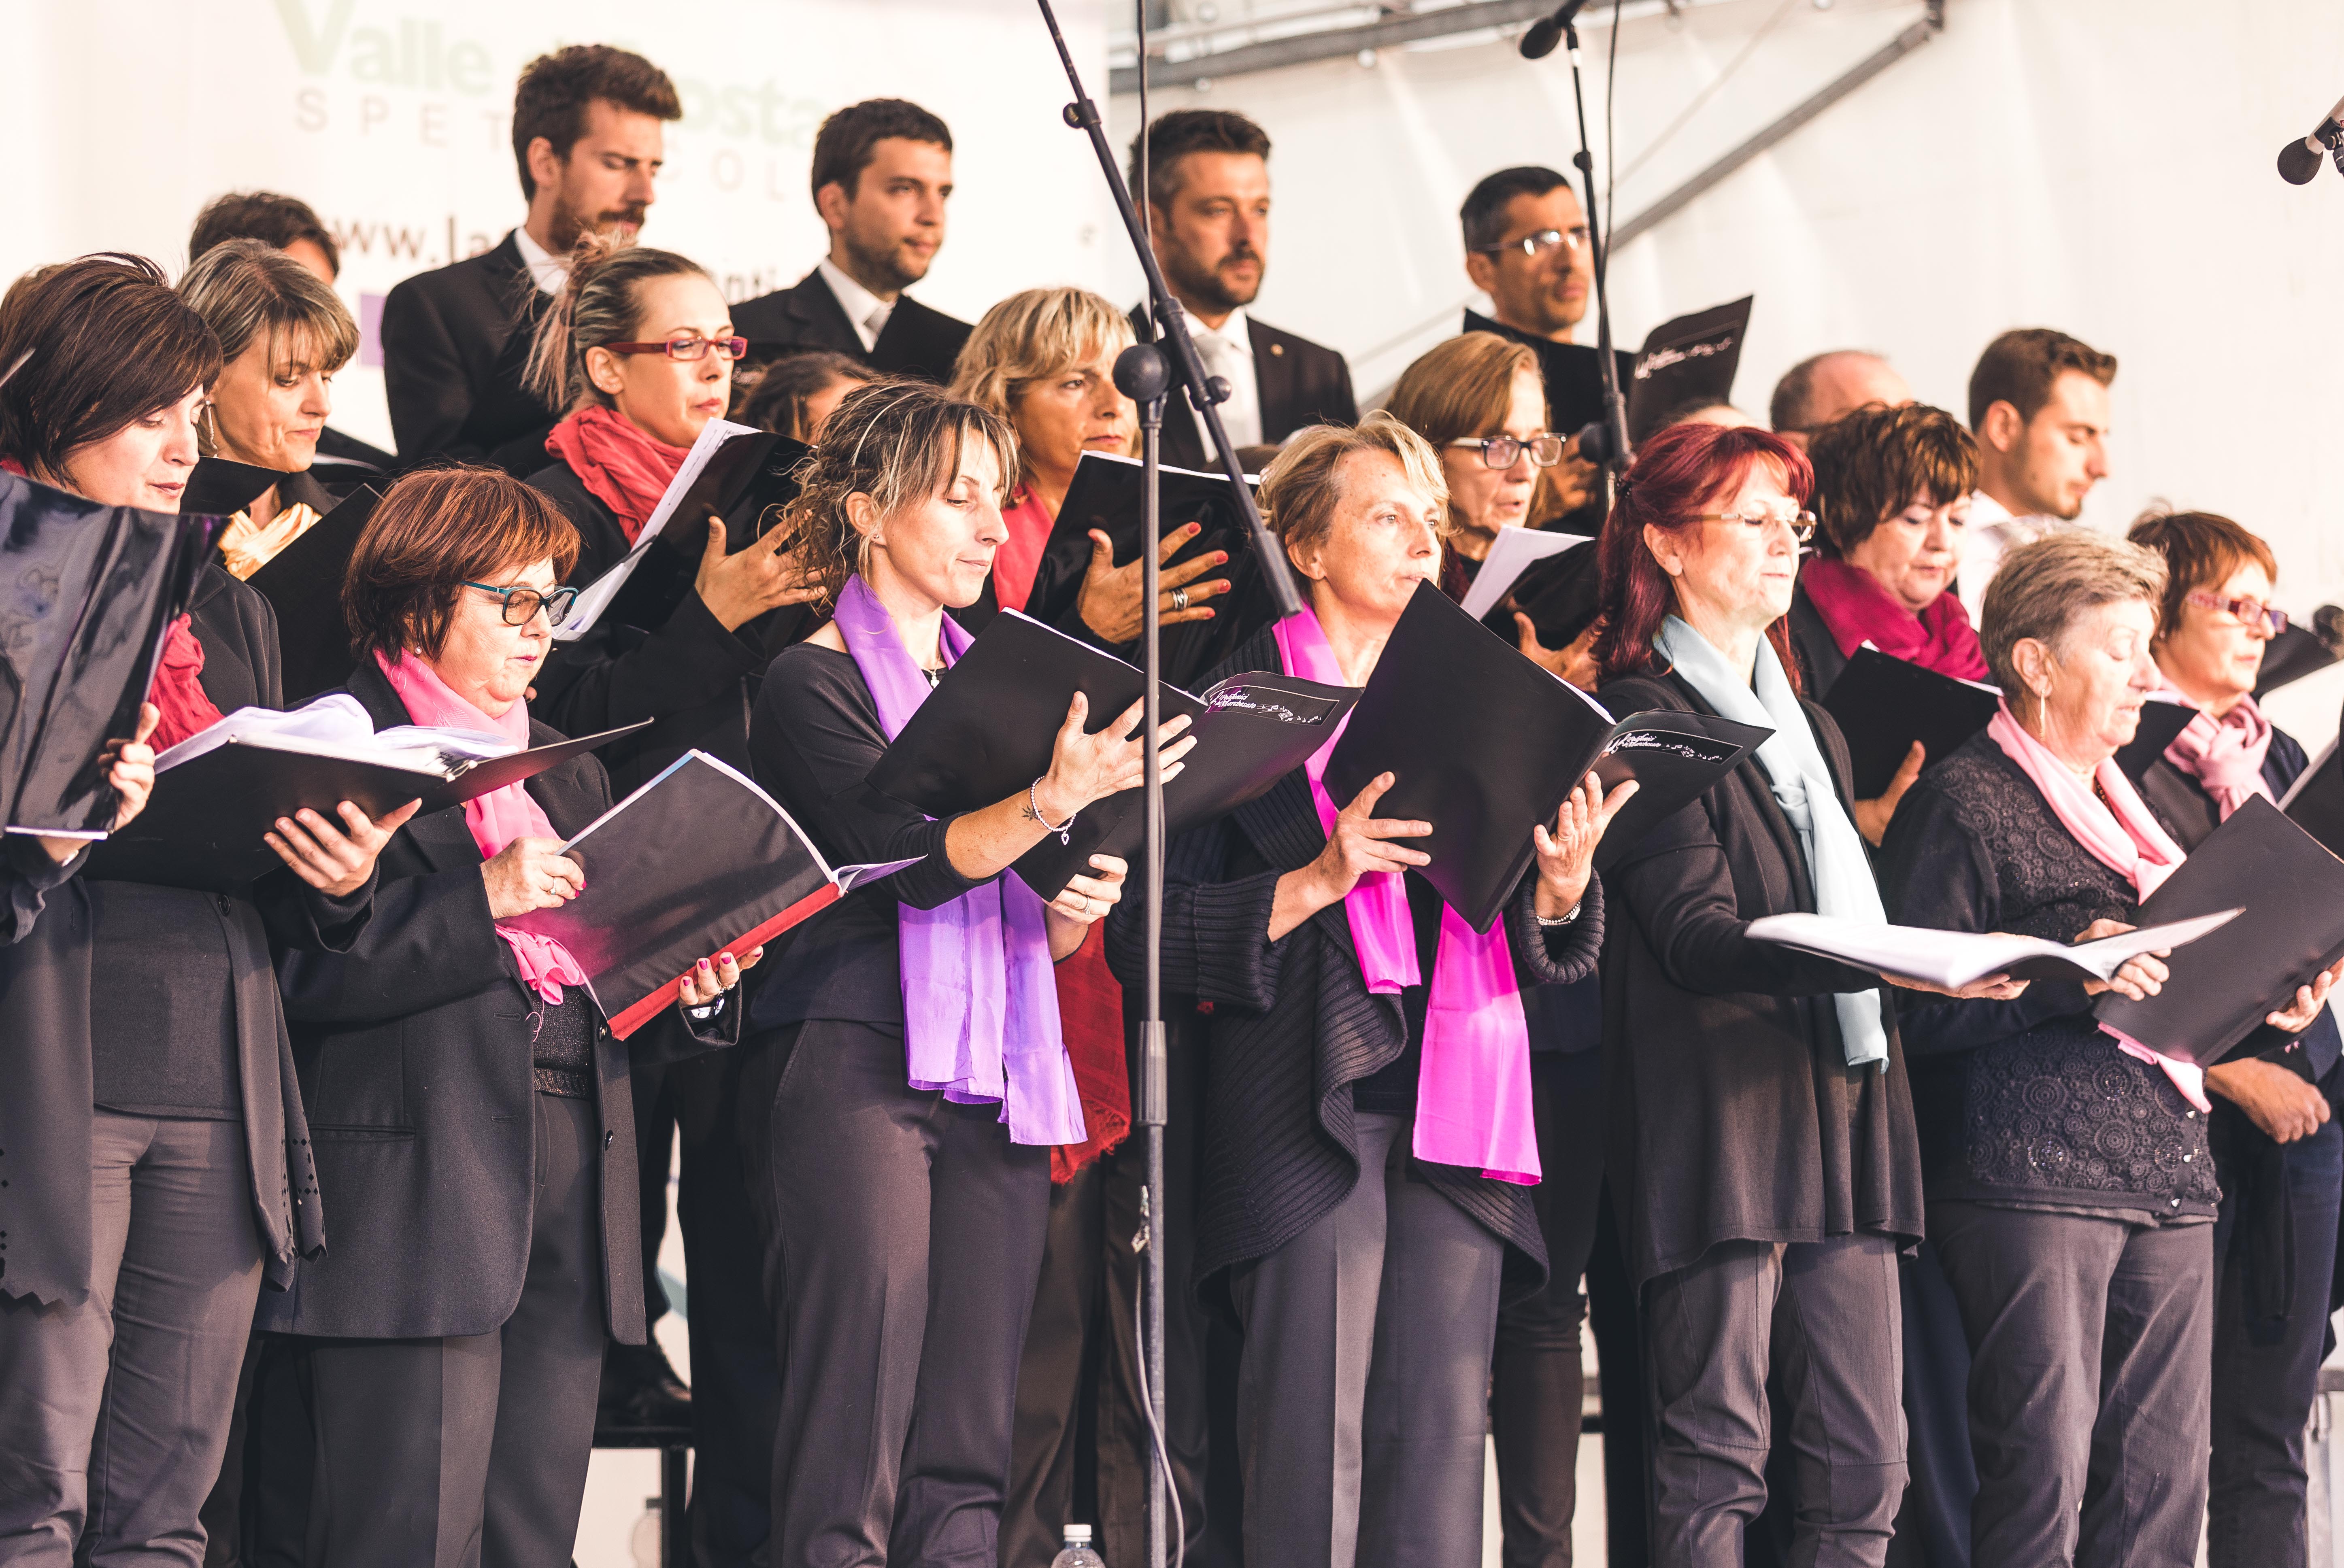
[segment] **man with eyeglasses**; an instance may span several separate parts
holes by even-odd
[[[1547,394],[1550,427],[1569,437],[1602,417],[1602,383],[1597,349],[1574,343],[1574,334],[1589,310],[1593,292],[1593,261],[1590,230],[1580,200],[1565,176],[1549,167],[1527,166],[1502,169],[1483,178],[1469,193],[1460,212],[1468,277],[1491,299],[1492,316],[1466,309],[1461,331],[1494,333],[1529,345],[1538,352]],[[1573,456],[1562,472],[1566,491],[1581,489],[1587,470]],[[1622,396],[1631,384],[1632,355],[1614,350]]]
[[[1232,396],[1218,407],[1225,428],[1236,447],[1278,445],[1298,429],[1320,422],[1353,423],[1359,415],[1348,363],[1336,350],[1269,326],[1249,314],[1266,274],[1269,233],[1268,136],[1244,115],[1224,110],[1181,109],[1158,117],[1147,132],[1148,166],[1142,175],[1140,138],[1133,141],[1127,176],[1136,196],[1145,202],[1150,237],[1171,291],[1183,309],[1207,373],[1228,381]],[[1183,398],[1176,398],[1163,424],[1163,460],[1191,468],[1212,463],[1202,427]],[[1134,325],[1143,338],[1152,336],[1144,307],[1133,310]]]
[[[669,76],[642,56],[601,45],[581,45],[539,57],[525,68],[517,85],[511,125],[512,145],[529,214],[492,249],[401,281],[385,300],[379,333],[389,412],[402,467],[432,457],[489,462],[521,477],[544,464],[543,438],[561,415],[526,386],[523,375],[534,327],[563,286],[570,250],[589,232],[634,236],[644,223],[663,160],[663,123],[682,117],[681,100]]]

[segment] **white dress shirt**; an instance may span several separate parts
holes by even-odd
[[[547,295],[558,295],[567,282],[568,269],[566,261],[551,254],[530,236],[525,226],[519,226],[512,232],[524,266],[538,288]]]
[[[1192,314],[1188,320],[1191,335],[1208,376],[1219,376],[1228,382],[1232,395],[1218,407],[1222,420],[1232,444],[1239,447],[1263,444],[1263,426],[1255,358],[1246,314],[1242,308],[1234,309],[1218,329],[1207,329]],[[1197,418],[1200,444],[1208,455],[1214,448],[1201,419],[1192,412],[1191,418]]]
[[[844,311],[867,354],[874,349],[895,306],[882,300],[824,256],[818,264],[817,270]]]
[[[2018,516],[1982,489],[1973,492],[1969,520],[1965,531],[1963,559],[1956,577],[1956,594],[1975,623],[1982,615],[1983,596],[2007,552],[2061,530],[2082,528],[2083,524],[2046,515]]]

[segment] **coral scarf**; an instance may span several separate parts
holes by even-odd
[[[932,910],[899,904],[898,923],[908,1082],[959,1103],[999,1102],[1013,1143],[1071,1146],[1086,1141],[1080,1089],[1064,1041],[1043,900],[1012,872],[1005,872]],[[883,604],[857,575],[840,592],[834,616],[890,739],[898,734],[931,690]],[[956,661],[973,638],[948,615],[942,619],[941,649],[947,665]]]
[[[671,446],[648,435],[613,409],[594,405],[569,416],[555,426],[545,440],[547,451],[569,466],[591,493],[612,509],[631,547],[636,539],[688,454],[688,447]]]
[[[1054,515],[1035,491],[1020,490],[1002,514],[1007,535],[995,552],[993,578],[997,603],[1003,609],[1026,610],[1041,560],[1054,527]]]
[[[2220,718],[2201,709],[2164,752],[2166,759],[2198,781],[2217,804],[2220,819],[2225,820],[2248,799],[2259,795],[2269,799],[2270,791],[2262,771],[2273,739],[2274,729],[2251,696],[2244,696]],[[2177,690],[2162,694],[2186,702]]]
[[[530,739],[526,702],[516,701],[500,716],[491,716],[453,690],[429,665],[409,650],[394,661],[376,654],[378,664],[416,724],[486,730],[501,734],[524,748]],[[524,785],[515,783],[475,798],[463,806],[466,823],[484,859],[491,859],[518,837],[561,838]],[[589,978],[562,944],[554,939],[498,924],[497,932],[510,945],[523,983],[551,1006],[561,1003],[563,985],[583,985]]]
[[[1529,1036],[1504,917],[1486,934],[1474,931],[1452,909],[1443,907],[1427,1010],[1412,1141],[1415,1156],[1430,1162],[1480,1169],[1486,1179],[1528,1185],[1541,1179],[1532,1113]],[[1343,901],[1362,974],[1371,994],[1394,994],[1422,982],[1403,873],[1383,872],[1362,876]],[[1306,607],[1300,614],[1278,622],[1273,629],[1285,674],[1332,685],[1349,685],[1314,613]],[[1323,782],[1327,762],[1348,724],[1348,717],[1305,763],[1306,776],[1322,828],[1331,832],[1339,810]]]
[[[1800,581],[1843,655],[1852,657],[1867,640],[1881,652],[1957,678],[1983,680],[1990,678],[1978,637],[1955,593],[1945,591],[1916,616],[1897,600],[1869,572],[1842,560],[1811,558],[1801,571]]]
[[[2057,756],[2019,724],[2005,700],[1986,733],[2036,786],[2068,833],[2096,859],[2131,880],[2138,900],[2146,900],[2182,863],[2186,852],[2163,829],[2112,758],[2100,762],[2093,777],[2098,791],[2085,784]],[[2112,1036],[2127,1054],[2160,1067],[2186,1100],[2203,1112],[2212,1111],[2203,1087],[2204,1069],[2197,1064],[2168,1058],[2104,1023],[2101,1030]]]

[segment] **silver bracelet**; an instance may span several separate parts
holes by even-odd
[[[1060,838],[1062,845],[1070,843],[1070,828],[1079,814],[1079,808],[1070,813],[1062,823],[1050,824],[1039,808],[1037,792],[1040,780],[1038,777],[1029,786],[1029,816],[1048,832],[1056,832]]]
[[[1562,916],[1555,918],[1549,918],[1534,913],[1534,918],[1541,928],[1550,929],[1569,925],[1576,920],[1581,908],[1580,904],[1575,905]]]

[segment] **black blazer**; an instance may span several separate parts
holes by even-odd
[[[1247,320],[1255,368],[1264,444],[1276,445],[1304,426],[1321,423],[1356,424],[1359,412],[1347,361],[1339,352],[1264,324],[1248,312]],[[1185,397],[1171,399],[1163,423],[1162,460],[1177,466],[1209,469],[1212,461]],[[1147,327],[1145,310],[1136,307],[1131,314],[1136,331],[1146,337]]]
[[[1330,905],[1275,942],[1264,940],[1278,877],[1316,859],[1327,843],[1303,769],[1293,769],[1257,800],[1212,823],[1177,836],[1168,850],[1163,914],[1162,988],[1211,1004],[1195,1271],[1200,1289],[1228,1266],[1271,1254],[1344,1200],[1360,1178],[1351,1085],[1399,1060],[1409,1043],[1400,998],[1368,991],[1342,904]],[[1547,1259],[1528,1187],[1484,1179],[1477,1171],[1416,1161],[1420,1177],[1506,1243],[1505,1281],[1510,1300],[1544,1282]],[[1557,950],[1534,918],[1534,871],[1504,917],[1523,987],[1574,981],[1593,972],[1604,933],[1604,895],[1594,884]],[[1126,987],[1138,985],[1145,962],[1142,900],[1135,895],[1110,915],[1106,955]],[[1278,668],[1274,638],[1262,630],[1207,679],[1247,669]]]
[[[1828,692],[1848,662],[1802,582],[1794,587],[1793,598],[1786,618],[1790,640],[1799,668],[1804,697],[1819,699]]]
[[[0,1295],[78,1304],[88,1293],[92,1257],[91,1212],[93,908],[80,877],[86,856],[57,868],[32,837],[0,839],[0,886],[9,905],[0,921]],[[346,948],[365,925],[370,890],[339,901],[317,893],[282,871],[263,879],[247,897],[217,899],[231,964],[237,1064],[253,1203],[270,1286],[283,1289],[301,1258],[317,1256],[326,1241],[292,1049],[271,965],[271,947]],[[246,705],[280,706],[274,616],[265,598],[217,568],[206,567],[191,600],[192,629],[205,651],[202,688],[223,712]]]
[[[337,1214],[335,1251],[299,1271],[290,1290],[264,1302],[257,1325],[268,1331],[340,1338],[433,1338],[482,1334],[508,1320],[520,1297],[530,1251],[535,1176],[532,1002],[490,914],[479,850],[459,806],[410,820],[381,851],[373,918],[346,952],[289,955],[278,966],[322,1195]],[[595,1053],[601,1128],[602,1294],[610,1333],[627,1344],[645,1340],[631,1062],[686,1055],[736,1037],[740,1008],[727,1004],[706,1040],[684,1033],[680,1019],[663,1019],[622,1043],[597,1021]],[[578,832],[611,802],[601,764],[584,756],[525,785],[559,834]],[[379,729],[413,721],[387,679],[369,658],[348,683]],[[531,744],[557,741],[560,732],[532,720]]]
[[[1862,1231],[1916,1241],[1923,1233],[1922,1171],[1904,1059],[1893,1007],[1883,998],[1888,1067],[1848,1067],[1831,992],[1885,989],[1875,975],[1747,939],[1745,922],[1768,914],[1814,910],[1814,886],[1796,837],[1754,758],[1652,830],[1602,878],[1615,918],[1602,960],[1610,1181],[1626,1231],[1632,1275],[1639,1283],[1689,1264],[1720,1241],[1813,1241]],[[1611,711],[1712,711],[1682,678],[1656,673],[1612,680],[1597,696]],[[1818,706],[1803,705],[1844,806],[1848,806],[1849,754],[1835,724]]]
[[[788,607],[728,632],[695,591],[689,591],[663,626],[652,630],[605,622],[572,643],[556,645],[539,678],[530,712],[564,734],[584,736],[650,718],[652,727],[598,751],[615,792],[622,796],[647,781],[688,749],[698,749],[747,771],[747,724],[758,685],[772,657],[763,635],[787,617],[790,628],[814,629],[803,607]],[[532,473],[528,482],[552,498],[578,530],[581,548],[569,582],[582,588],[621,561],[631,548],[616,514],[562,462]]]
[[[409,277],[394,287],[384,302],[380,328],[386,396],[400,462],[409,466],[435,456],[480,461],[492,458],[519,474],[543,463],[542,439],[560,414],[520,384],[530,334],[550,301],[527,273],[512,231],[498,246],[480,255]]]
[[[829,286],[816,268],[790,288],[776,290],[732,307],[734,332],[751,340],[751,357],[772,359],[795,350],[825,349],[843,353],[868,364],[883,374],[916,376],[941,383],[950,382],[958,356],[974,328],[970,325],[932,308],[907,295],[900,295],[875,344],[868,351]]]

